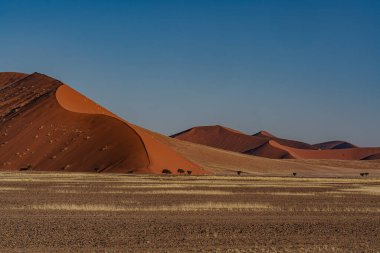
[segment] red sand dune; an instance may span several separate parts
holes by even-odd
[[[236,130],[217,125],[215,126],[205,126],[195,127],[171,136],[171,137],[182,140],[189,141],[194,143],[201,144],[231,151],[240,152],[244,152],[248,150],[257,148],[265,144],[266,140],[263,138],[251,136],[245,134]]]
[[[45,75],[34,73],[30,75],[17,73],[0,73],[0,144],[0,169],[9,170],[31,169],[33,170],[118,172],[159,173],[166,168],[176,172],[178,168],[192,170],[194,174],[203,174],[207,172],[159,140],[160,135],[129,123],[108,111],[84,96],[59,81]]]
[[[252,136],[256,136],[264,138],[265,138],[269,141],[270,140],[274,140],[279,143],[283,145],[296,148],[307,149],[316,149],[316,148],[309,144],[303,142],[285,139],[279,138],[270,133],[266,131],[261,131],[257,133]]]
[[[379,159],[380,155],[380,148],[359,148],[349,143],[341,141],[328,142],[314,145],[307,144],[307,143],[279,138],[265,131],[262,131],[251,136],[222,126],[203,126],[201,127],[195,127],[180,133],[174,135],[171,137],[178,139],[209,146],[256,156],[279,159],[330,159],[353,160],[362,160]],[[322,147],[327,150],[317,150]]]
[[[251,136],[230,128],[217,125],[213,126],[205,126],[195,127],[171,136],[172,137],[180,140],[189,141],[195,143],[231,151],[260,156],[268,158],[291,158],[287,152],[268,145],[270,138],[266,136]]]
[[[0,72],[0,88],[11,83],[16,81],[27,76],[27,74],[12,72]]]
[[[307,150],[294,148],[282,145],[273,140],[268,143],[273,147],[287,151],[291,156],[297,159],[328,159],[351,160],[360,160],[367,159],[372,156],[380,154],[380,148],[352,148],[342,149],[320,150]]]
[[[312,146],[318,149],[326,150],[327,149],[343,149],[352,148],[356,148],[358,147],[348,142],[342,141],[328,141],[330,142],[326,142],[315,144]]]

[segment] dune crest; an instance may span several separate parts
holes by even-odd
[[[352,144],[348,142],[342,141],[328,141],[330,142],[325,142],[312,145],[315,147],[315,148],[324,150],[329,149],[340,149],[353,148],[357,148],[357,146]]]

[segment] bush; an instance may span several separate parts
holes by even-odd
[[[188,175],[191,175],[192,173],[192,171],[191,170],[187,170]]]
[[[181,174],[185,173],[185,170],[181,169],[178,169],[177,172]]]
[[[242,171],[237,171],[237,175],[241,175]]]
[[[298,174],[295,172],[293,172],[292,175],[295,176]]]
[[[21,171],[32,170],[32,166],[33,165],[29,164],[25,167],[23,167],[19,169]]]
[[[172,173],[171,170],[167,169],[163,169],[162,172],[164,174],[171,174]]]

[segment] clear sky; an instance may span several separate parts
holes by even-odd
[[[148,1],[45,0],[0,0],[0,71],[41,72],[59,79],[131,122],[164,134],[171,134],[198,125],[209,125],[220,124],[252,134],[263,129],[285,138],[291,138],[313,143],[335,139],[342,139],[364,146],[380,146],[380,1],[351,0],[255,1],[224,0]]]

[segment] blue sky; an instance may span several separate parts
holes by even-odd
[[[172,134],[193,126],[221,124],[249,133],[254,133],[263,129],[285,138],[291,138],[313,143],[335,139],[347,140],[362,146],[380,146],[380,1],[314,1],[310,0],[296,1],[238,1],[196,1],[142,0],[130,1],[60,0],[40,1],[0,0],[0,71],[41,72],[59,79],[131,122],[164,134]]]

